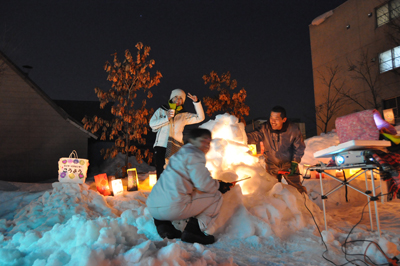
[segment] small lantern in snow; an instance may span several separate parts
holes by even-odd
[[[128,175],[127,180],[127,190],[130,191],[134,191],[138,190],[138,179],[137,172],[136,168],[131,168],[126,170]]]
[[[105,173],[104,173],[94,176],[96,187],[99,193],[105,196],[107,196],[111,195],[111,193],[108,181],[107,174]]]
[[[123,193],[123,187],[122,180],[120,179],[116,179],[111,182],[112,184],[113,192],[114,196],[116,196]]]
[[[151,188],[154,187],[154,186],[157,182],[157,175],[155,174],[149,174],[149,185]]]

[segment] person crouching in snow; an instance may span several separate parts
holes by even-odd
[[[148,209],[154,220],[158,234],[163,238],[167,237],[168,239],[179,238],[183,241],[191,243],[210,244],[214,243],[215,239],[213,235],[209,235],[202,233],[212,226],[219,213],[222,203],[222,193],[229,191],[233,184],[220,181],[212,178],[210,173],[206,167],[206,160],[205,155],[210,150],[211,133],[208,129],[197,128],[190,131],[188,137],[188,143],[183,146],[178,152],[171,157],[169,163],[149,195],[146,202]],[[179,231],[173,226],[171,221],[186,219],[190,218],[183,232]]]
[[[157,179],[159,179],[164,169],[166,154],[167,152],[167,159],[183,145],[183,131],[185,126],[188,125],[202,122],[205,118],[204,111],[200,101],[198,100],[197,96],[188,93],[188,98],[192,99],[195,108],[196,114],[187,112],[182,108],[186,98],[186,95],[184,91],[180,89],[176,89],[171,92],[168,105],[164,105],[157,109],[151,118],[149,124],[152,129],[152,131],[157,133],[155,142],[153,146],[154,148]]]

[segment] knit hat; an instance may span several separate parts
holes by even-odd
[[[179,89],[175,89],[173,90],[172,91],[170,97],[169,101],[170,100],[172,99],[176,96],[180,96],[182,99],[184,104],[186,98],[186,94],[183,90]]]

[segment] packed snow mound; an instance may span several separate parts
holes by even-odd
[[[116,217],[118,212],[109,207],[104,197],[92,190],[89,190],[86,184],[80,185],[73,183],[64,183],[56,182],[52,184],[54,190],[45,192],[42,196],[32,201],[15,215],[13,222],[15,225],[7,235],[12,235],[17,232],[25,232],[31,230],[47,231],[56,224],[61,224],[65,223],[75,215],[79,215],[85,218],[90,219],[106,215],[107,216]]]
[[[305,150],[304,156],[302,157],[301,164],[314,165],[321,161],[325,163],[326,163],[331,159],[329,158],[314,158],[314,152],[322,150],[328,148],[332,146],[335,146],[339,144],[339,140],[338,135],[336,132],[332,131],[327,133],[322,133],[321,135],[312,137],[305,140],[306,149]]]
[[[244,124],[239,122],[238,118],[227,113],[221,114],[216,116],[215,120],[210,120],[199,127],[204,128],[210,130],[212,133],[212,139],[223,139],[241,143],[243,144],[247,144],[247,138],[245,130]]]
[[[213,138],[210,149],[206,156],[207,163],[206,165],[215,179],[231,182],[251,176],[250,179],[240,182],[230,192],[225,194],[220,217],[218,217],[214,226],[209,232],[225,235],[231,235],[237,238],[244,238],[254,235],[264,237],[274,235],[281,237],[303,228],[311,218],[308,211],[304,206],[305,198],[294,188],[277,182],[276,178],[266,173],[265,169],[259,158],[252,155],[247,144],[247,139],[243,123],[239,123],[237,117],[227,114],[216,116],[216,120],[211,120],[199,127],[211,130]],[[312,202],[308,202],[311,208],[319,211],[318,207]],[[235,217],[241,217],[240,223]],[[243,221],[242,217],[248,218]],[[281,228],[286,228],[282,232]]]

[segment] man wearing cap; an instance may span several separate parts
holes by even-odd
[[[155,162],[157,174],[157,178],[159,178],[164,168],[167,149],[167,145],[170,152],[170,145],[176,148],[183,146],[183,131],[185,126],[187,125],[199,123],[203,121],[205,117],[203,108],[197,96],[189,94],[187,95],[193,102],[196,113],[189,113],[185,111],[183,107],[186,97],[186,93],[180,89],[174,89],[171,94],[167,105],[163,105],[159,108],[156,111],[150,119],[150,126],[153,132],[156,132],[156,139],[154,144]]]
[[[307,193],[306,188],[301,183],[298,168],[298,164],[303,156],[304,155],[305,145],[300,129],[296,124],[287,121],[286,110],[280,106],[274,106],[271,111],[269,121],[261,125],[260,129],[247,134],[249,144],[255,144],[263,141],[265,151],[264,152],[267,173],[277,177],[278,181],[281,182],[282,175],[277,172],[281,171],[289,171],[290,173],[285,176],[287,183],[297,188],[300,193]]]

